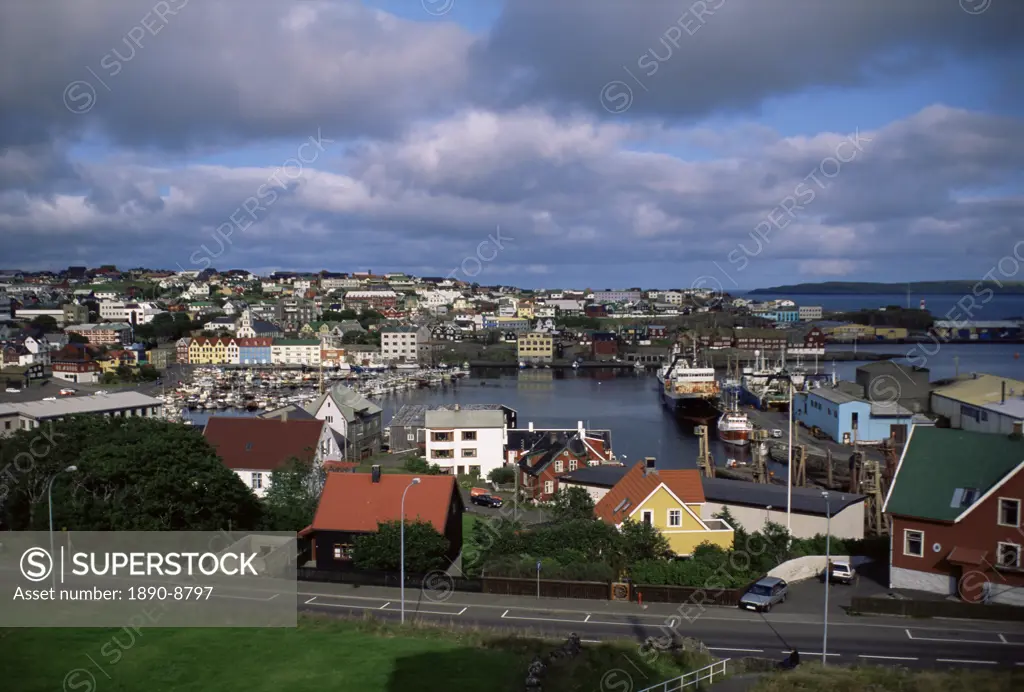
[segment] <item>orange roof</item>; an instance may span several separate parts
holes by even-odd
[[[375,532],[379,523],[400,519],[402,494],[415,476],[411,474],[382,474],[378,483],[372,483],[372,473],[328,473],[317,511],[311,528],[315,531]],[[408,489],[405,500],[405,521],[421,520],[431,523],[438,532],[445,533],[453,493],[458,497],[454,477],[442,475],[422,475],[419,484]],[[461,514],[455,520],[462,521]]]
[[[674,470],[649,470],[645,475],[645,462],[639,462],[595,505],[595,513],[599,519],[611,524],[618,525],[660,486],[663,484],[684,503],[691,504],[705,503],[705,499],[700,473],[697,469]]]

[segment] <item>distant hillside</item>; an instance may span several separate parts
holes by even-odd
[[[911,293],[917,295],[951,295],[970,294],[979,281],[973,280],[965,281],[935,281],[900,283],[842,282],[805,283],[756,289],[748,293],[752,295],[767,294],[846,294],[850,295],[865,294],[905,294],[909,288]],[[1024,294],[1024,281],[1001,281],[1002,287],[991,281],[986,281],[984,287],[1000,294]]]

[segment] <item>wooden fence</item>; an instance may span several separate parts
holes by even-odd
[[[676,603],[689,603],[694,605],[737,606],[741,597],[746,591],[748,587],[736,589],[725,589],[717,587],[692,587],[657,585],[649,585],[633,584],[631,600],[642,598],[643,602]]]
[[[959,601],[894,599],[871,597],[853,597],[851,603],[850,613],[855,614],[870,614],[893,615],[917,618],[930,618],[937,617],[967,619],[978,619],[1012,621],[1024,621],[1024,608],[1016,606],[997,604],[976,604]]]
[[[320,582],[364,586],[377,586],[397,588],[401,586],[401,572],[386,572],[350,569],[336,570],[324,570],[301,566],[297,571],[298,581]],[[426,575],[409,573],[405,575],[405,588],[436,590],[451,590],[467,592],[482,592],[482,584],[480,580],[449,576],[436,572]]]
[[[606,600],[610,598],[611,584],[603,582],[544,580],[498,577],[485,576],[482,580],[484,593],[508,595],[537,596],[539,583],[541,597],[558,598],[568,598]]]

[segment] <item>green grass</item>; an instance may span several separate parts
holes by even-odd
[[[1024,672],[982,670],[978,669],[941,671],[922,670],[912,671],[904,669],[885,667],[858,667],[850,668],[837,666],[825,668],[814,664],[802,664],[798,670],[784,673],[772,673],[761,679],[752,692],[954,692],[1007,692],[1024,689]]]
[[[534,656],[552,651],[564,641],[543,641],[485,632],[415,625],[400,627],[371,620],[356,621],[303,617],[297,629],[142,629],[139,633],[124,629],[10,629],[0,632],[0,674],[12,692],[50,692],[57,689],[108,692],[210,692],[322,692],[326,690],[350,690],[362,692],[522,691],[527,667]],[[663,654],[655,660],[638,656],[635,643],[584,644],[583,653],[575,659],[555,661],[545,679],[545,689],[564,691],[600,690],[602,677],[617,669],[620,678],[629,673],[640,689],[706,664],[707,660]]]

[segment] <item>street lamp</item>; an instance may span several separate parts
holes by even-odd
[[[831,578],[830,557],[830,521],[831,515],[828,491],[822,491],[822,495],[825,500],[827,521],[826,532],[826,554],[825,577],[824,621],[822,656],[822,664],[826,665],[827,653],[828,603],[829,597],[829,587]]]
[[[400,534],[400,572],[401,623],[404,624],[405,620],[405,599],[404,595],[405,587],[404,537],[404,504],[406,494],[411,487],[420,483],[420,477],[414,477],[403,492],[401,501]]]
[[[77,466],[71,465],[53,475],[48,484],[49,529],[50,545],[50,551],[51,565],[54,558],[53,508],[52,497],[52,489],[55,479],[63,472],[73,472],[77,471]],[[56,588],[56,571],[51,569],[53,587]]]

